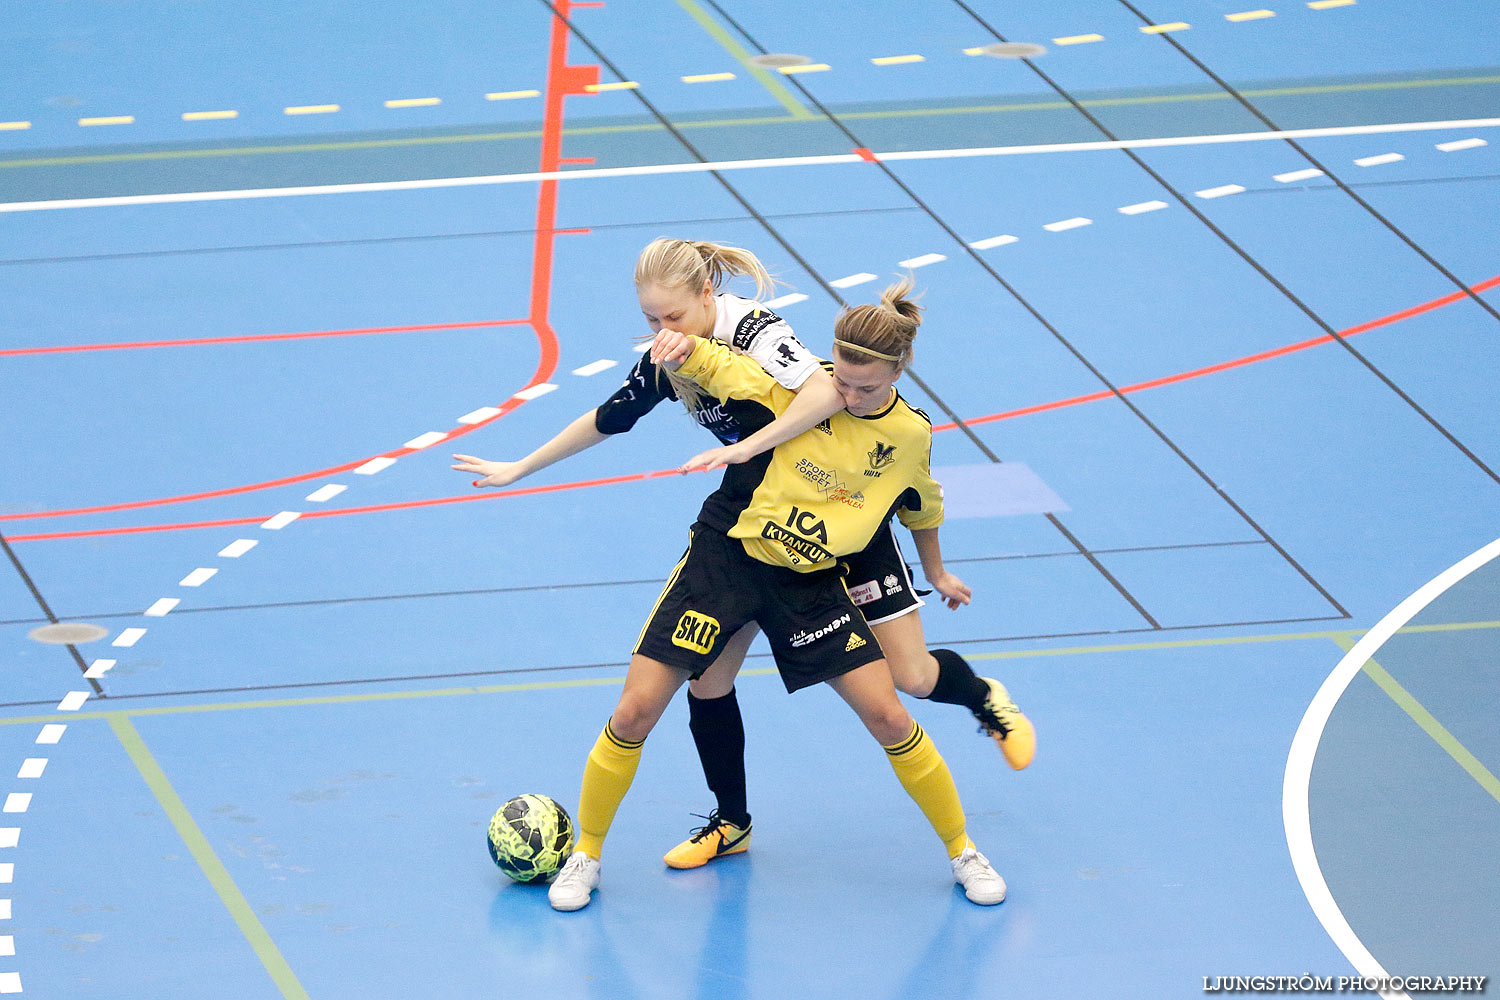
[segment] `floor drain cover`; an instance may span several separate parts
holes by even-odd
[[[93,642],[103,638],[108,634],[108,630],[96,625],[80,623],[59,623],[41,626],[32,630],[28,634],[29,638],[40,642],[54,644],[77,644]]]

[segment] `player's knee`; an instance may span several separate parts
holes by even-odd
[[[610,725],[616,735],[623,739],[633,741],[644,740],[649,734],[660,713],[640,698],[627,694],[621,698],[611,717]]]
[[[888,654],[887,661],[896,688],[904,693],[917,698],[925,698],[932,693],[938,678],[938,663],[924,647],[915,655]]]
[[[882,744],[888,746],[898,743],[910,735],[913,723],[912,717],[900,701],[893,696],[889,701],[878,706],[866,717],[867,726]]]

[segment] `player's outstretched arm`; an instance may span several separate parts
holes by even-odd
[[[474,487],[504,487],[548,466],[597,444],[610,436],[599,431],[596,425],[596,410],[591,410],[573,421],[553,438],[518,462],[492,462],[468,455],[455,453],[453,457],[458,460],[451,468],[458,471],[475,474],[481,477],[473,482]]]
[[[795,398],[784,412],[754,434],[735,444],[714,448],[696,455],[681,466],[679,471],[690,472],[699,469],[710,472],[725,465],[742,463],[807,431],[844,408],[844,400],[835,387],[831,376],[820,368],[812,373],[798,389]]]
[[[952,609],[971,603],[972,591],[964,582],[944,568],[937,528],[911,530],[926,579],[943,598],[943,603]]]

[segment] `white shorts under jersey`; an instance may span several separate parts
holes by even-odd
[[[800,342],[786,322],[763,305],[728,293],[715,294],[716,315],[712,338],[745,353],[785,388],[795,392],[820,365],[819,360]]]

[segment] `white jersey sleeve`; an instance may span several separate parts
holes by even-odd
[[[785,321],[765,307],[753,301],[728,294],[715,295],[716,319],[713,338],[748,355],[781,385],[792,391],[798,390],[811,374],[820,367],[820,361],[799,340]]]

